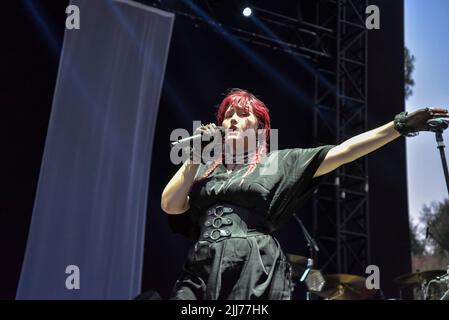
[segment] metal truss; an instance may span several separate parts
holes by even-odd
[[[333,31],[321,26],[309,22],[301,21],[295,18],[277,13],[273,11],[251,5],[250,6],[254,12],[254,19],[264,24],[270,32],[269,34],[253,23],[245,23],[245,19],[249,20],[241,17],[241,13],[235,5],[226,1],[196,1],[192,0],[186,1],[181,1],[176,5],[166,1],[160,0],[158,1],[150,1],[151,5],[176,14],[179,17],[190,20],[196,28],[205,27],[211,27],[214,31],[228,35],[253,44],[277,51],[299,56],[303,58],[310,59],[315,56],[327,58],[331,58],[330,54],[323,49],[320,42],[316,40],[318,32],[331,32]],[[184,3],[191,3],[190,7]],[[196,11],[194,8],[200,8]]]
[[[326,50],[332,53],[333,59],[315,59],[319,72],[315,75],[314,140],[317,145],[333,142],[338,144],[368,129],[367,106],[367,32],[365,25],[365,11],[368,4],[366,0],[316,0],[316,24],[336,32],[323,34],[317,39]],[[370,264],[370,246],[369,223],[368,170],[367,157],[363,158],[338,168],[321,186],[313,200],[314,234],[320,246],[319,265],[322,271],[328,273],[341,273],[364,274],[366,266]]]

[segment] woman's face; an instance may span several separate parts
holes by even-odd
[[[258,126],[258,122],[257,118],[254,114],[251,106],[245,108],[229,106],[225,113],[224,118],[222,125],[226,129],[226,143],[229,143],[231,141],[236,141],[240,140],[244,137],[241,133],[249,129],[253,129],[257,130]],[[247,143],[245,140],[245,148]]]

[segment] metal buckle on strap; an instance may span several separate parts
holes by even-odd
[[[265,230],[269,230],[269,228],[264,226],[266,225],[265,218],[257,216],[257,214],[253,214],[246,208],[225,203],[217,203],[207,209],[206,214],[202,219],[200,227],[201,229],[202,239],[205,240],[217,242],[221,240],[225,237],[230,238],[234,237],[239,238],[246,238],[249,234],[256,234],[252,231],[257,231],[262,233],[266,233]]]
[[[210,227],[211,226],[215,228],[219,228],[224,225],[231,225],[233,222],[234,221],[230,218],[219,217],[215,217],[215,218],[207,220],[204,224],[206,227]]]
[[[210,237],[210,238],[215,241],[221,237],[231,236],[231,232],[228,230],[219,229],[215,229],[209,232],[208,231],[204,232],[203,237],[206,239]]]
[[[221,205],[218,205],[213,208],[210,209],[208,213],[210,215],[214,215],[218,217],[220,217],[225,213],[230,213],[234,212],[233,208],[227,207],[225,207]]]

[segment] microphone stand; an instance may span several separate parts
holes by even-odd
[[[447,189],[449,195],[449,176],[448,167],[445,155],[445,151],[444,150],[445,146],[443,136],[442,134],[445,129],[447,129],[448,125],[449,124],[444,121],[439,119],[432,119],[427,122],[429,126],[431,131],[435,133],[437,144],[437,148],[439,149],[445,177]]]
[[[444,149],[445,147],[443,136],[442,134],[444,130],[448,128],[449,125],[447,121],[442,119],[432,119],[427,122],[431,131],[435,133],[437,144],[437,148],[439,149],[443,168],[447,188],[449,194],[449,176],[447,162]],[[428,232],[432,237],[440,246],[446,250],[441,244],[437,238],[429,231],[429,225],[427,228]],[[447,290],[439,300],[449,300],[449,290]],[[448,267],[446,276],[449,275],[449,265]],[[427,290],[426,293],[427,296]]]
[[[310,257],[308,260],[307,266],[299,282],[303,282],[307,277],[309,273],[313,268],[315,259],[315,255],[319,252],[319,248],[316,242],[307,230],[299,217],[295,214],[293,214],[294,217],[300,226],[301,229],[307,242],[307,244],[309,251]],[[306,300],[310,300],[310,292],[308,289],[306,296]]]
[[[438,145],[437,148],[439,149],[442,163],[445,177],[447,189],[449,194],[449,176],[447,163],[444,150],[445,146],[442,133],[443,132],[442,130],[438,132],[435,132],[437,144]]]

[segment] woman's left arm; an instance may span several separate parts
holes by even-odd
[[[392,121],[375,129],[368,131],[353,137],[336,146],[329,151],[313,177],[317,177],[333,171],[342,165],[353,161],[372,152],[390,142],[401,136],[401,131],[403,136],[404,135],[421,131],[430,131],[427,121],[433,118],[448,118],[449,116],[447,109],[435,108],[420,109],[410,114],[405,112],[400,114],[395,117],[396,121]],[[395,129],[395,122],[397,123]]]

